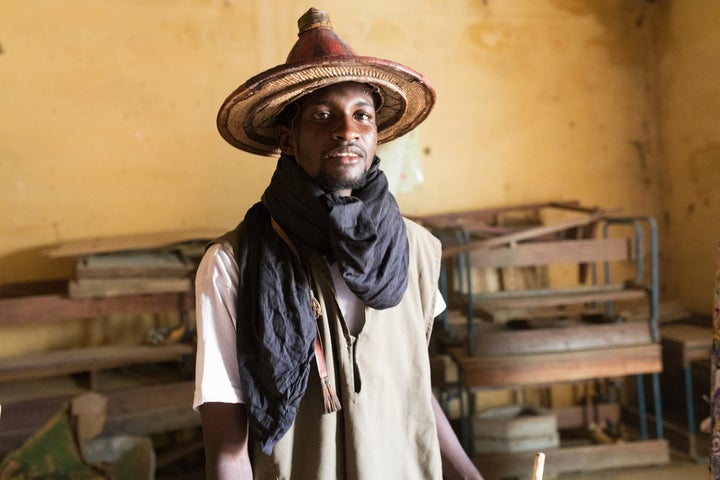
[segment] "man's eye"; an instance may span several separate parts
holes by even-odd
[[[373,119],[373,115],[367,112],[358,112],[356,115],[358,119],[365,121],[371,120]]]
[[[314,113],[313,112],[312,118],[318,120],[324,120],[329,118],[330,117],[330,113],[326,111],[319,111]]]

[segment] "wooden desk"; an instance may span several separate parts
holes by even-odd
[[[691,362],[698,360],[711,360],[713,332],[711,326],[705,327],[684,323],[673,323],[661,326],[660,331],[665,369],[670,365],[680,366],[683,372],[684,380],[686,414],[687,418],[688,452],[695,459],[699,458],[696,443],[696,434],[694,404],[694,397],[691,373]]]

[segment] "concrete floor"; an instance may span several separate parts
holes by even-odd
[[[705,462],[697,463],[686,457],[681,457],[673,455],[669,464],[665,466],[621,469],[614,469],[601,472],[565,474],[556,477],[557,480],[706,480],[710,479],[709,468],[709,464]]]

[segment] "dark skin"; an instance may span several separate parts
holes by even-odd
[[[289,126],[278,126],[278,137],[280,148],[284,153],[294,157],[299,165],[327,191],[332,191],[340,195],[350,195],[352,189],[362,186],[365,174],[371,165],[377,146],[377,131],[374,100],[367,86],[354,83],[346,83],[328,87],[303,97],[298,103],[299,111]]]
[[[205,471],[207,480],[220,479],[252,480],[252,468],[249,457],[248,448],[248,422],[246,409],[244,404],[234,404],[213,402],[202,404],[199,408],[201,420],[205,453]]]
[[[301,167],[327,191],[347,196],[364,184],[365,175],[372,163],[377,145],[377,132],[374,98],[368,86],[356,83],[340,83],[309,94],[298,101],[298,110],[290,124],[278,126],[278,142],[283,153],[293,156]],[[205,403],[200,408],[206,455],[206,475],[208,479],[237,480],[253,479],[248,453],[248,434],[247,413],[243,404]],[[482,477],[462,448],[443,411],[433,395],[432,405],[435,416],[445,478],[482,480]]]

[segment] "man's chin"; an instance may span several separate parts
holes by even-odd
[[[334,192],[350,190],[357,190],[363,188],[367,182],[367,176],[364,171],[361,175],[350,177],[346,176],[342,177],[338,176],[330,176],[323,173],[315,179],[323,189],[328,192]]]

